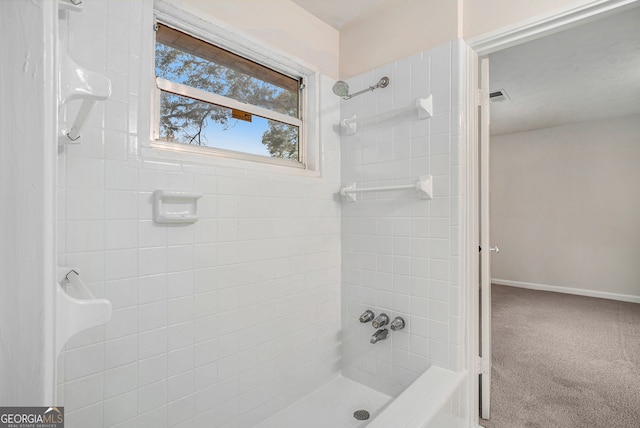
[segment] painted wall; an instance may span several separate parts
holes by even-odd
[[[340,74],[342,78],[352,77],[396,60],[410,56],[457,38],[458,5],[456,1],[446,0],[387,0],[343,27],[340,33]]]
[[[331,127],[339,121],[339,100],[331,92],[332,80],[322,75],[320,85],[322,177],[280,167],[220,159],[212,164],[139,156],[140,140],[148,134],[148,95],[152,76],[146,74],[151,67],[142,60],[150,55],[152,1],[85,1],[85,10],[60,20],[66,47],[79,64],[106,74],[112,80],[113,97],[98,106],[79,144],[66,146],[59,155],[59,263],[79,268],[83,280],[113,303],[113,320],[105,326],[83,333],[72,340],[59,360],[59,404],[64,404],[69,428],[125,426],[152,427],[180,426],[225,427],[252,426],[338,373],[340,318],[340,204],[333,199],[339,184],[339,136]],[[152,222],[151,194],[156,188],[203,192],[198,204],[201,220],[188,226],[158,225]]]
[[[412,183],[421,175],[433,175],[435,197],[431,200],[419,200],[414,190],[365,194],[355,203],[344,202],[342,210],[342,241],[343,375],[395,396],[432,365],[458,370],[462,368],[461,349],[463,341],[462,324],[462,231],[463,195],[459,187],[460,143],[462,105],[458,74],[462,67],[463,43],[449,42],[435,48],[370,71],[349,80],[352,87],[365,87],[383,76],[390,77],[390,86],[341,102],[341,116],[362,118],[375,113],[383,114],[377,124],[362,125],[355,135],[342,135],[342,182],[367,187]],[[373,345],[368,342],[375,330],[370,323],[360,324],[357,318],[367,309],[393,317],[401,316],[408,322],[405,329],[391,333],[388,339]],[[410,105],[415,99],[432,94],[434,102],[434,117],[419,121],[415,112],[385,119],[384,114]]]
[[[592,0],[541,0],[533,2],[526,0],[464,0],[463,5],[464,24],[463,33],[466,40],[531,19],[536,17],[540,17],[561,11],[565,11],[592,3],[598,3]]]
[[[492,241],[501,248],[499,255],[492,257],[492,276],[497,279],[517,281],[627,295],[640,296],[640,271],[637,266],[640,256],[640,201],[637,197],[640,171],[637,165],[640,157],[640,116],[588,122],[521,133],[491,136],[491,215]]]
[[[3,95],[0,107],[0,195],[2,202],[0,213],[0,270],[2,277],[0,290],[0,406],[37,406],[52,405],[54,397],[53,314],[52,302],[55,284],[52,279],[55,274],[54,200],[55,184],[55,94],[53,74],[53,35],[56,12],[50,2],[43,1],[23,2],[0,2],[0,37],[3,41],[0,71],[0,91]]]
[[[339,32],[289,0],[219,0],[215,1],[203,0],[170,0],[169,2],[189,11],[196,11],[199,16],[203,16],[215,23],[220,21],[253,37],[275,50],[301,60],[322,73],[334,79],[338,78]]]
[[[469,40],[492,31],[515,25],[521,22],[593,3],[593,0],[544,0],[533,2],[525,0],[387,0],[378,6],[344,26],[340,33],[340,74],[342,78],[348,78],[385,64],[437,46],[448,41],[462,38]]]

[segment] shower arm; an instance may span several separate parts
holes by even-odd
[[[388,85],[389,81],[389,77],[383,77],[379,82],[374,85],[370,86],[367,88],[359,91],[352,94],[348,94],[342,97],[342,99],[347,100],[352,98],[358,95],[380,88],[384,88]]]
[[[349,94],[343,97],[341,97],[345,100],[351,99],[352,98],[358,95],[362,94],[366,92],[372,91],[380,87],[380,85],[379,84],[375,84],[377,85],[370,86],[367,88],[359,91],[352,94]]]

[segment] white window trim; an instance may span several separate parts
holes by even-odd
[[[168,160],[190,163],[239,167],[238,160],[243,167],[265,169],[258,164],[272,165],[285,172],[281,167],[285,166],[292,171],[299,171],[316,176],[320,173],[319,73],[315,68],[277,52],[260,41],[252,39],[227,27],[222,23],[215,23],[214,19],[206,20],[164,2],[156,0],[154,4],[154,19],[179,30],[266,66],[287,75],[300,77],[304,90],[300,94],[300,115],[304,122],[300,128],[299,158],[302,162],[208,147],[188,146],[181,144],[163,142],[155,140],[156,126],[159,122],[157,89],[152,89],[148,96],[151,101],[149,136],[139,140],[135,154],[144,158]],[[154,62],[155,58],[155,36],[149,39],[149,56],[148,61],[151,77],[149,87],[156,88],[156,82]],[[247,111],[248,104],[242,103],[241,109]],[[287,120],[297,119],[284,115]],[[274,120],[285,122],[282,117]],[[269,111],[271,115],[279,113]],[[243,161],[253,161],[252,164]]]

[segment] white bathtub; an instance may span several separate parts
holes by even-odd
[[[395,399],[365,427],[368,428],[453,428],[466,426],[467,420],[465,400],[466,400],[467,372],[455,372],[438,367],[432,366]]]

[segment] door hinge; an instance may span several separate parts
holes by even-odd
[[[481,89],[477,89],[476,92],[475,101],[476,99],[476,104],[477,106],[481,106],[482,104],[482,91]]]
[[[482,357],[477,357],[476,362],[476,371],[478,374],[482,374],[483,372],[483,361]]]

